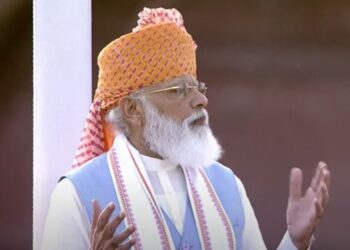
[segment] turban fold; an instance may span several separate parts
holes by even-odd
[[[191,75],[196,77],[196,58],[195,51],[197,47],[190,34],[189,35],[183,25],[183,20],[181,14],[175,9],[162,9],[164,8],[152,9],[145,8],[139,14],[138,26],[132,32],[122,36],[108,44],[100,53],[98,57],[99,72],[98,83],[94,99],[89,112],[73,167],[77,167],[108,150],[114,138],[112,131],[104,121],[103,116],[110,110],[117,106],[122,98],[139,89],[148,86],[160,83],[166,80],[185,75]]]

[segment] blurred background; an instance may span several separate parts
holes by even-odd
[[[93,80],[95,85],[97,78],[96,58],[99,52],[108,42],[130,31],[136,25],[137,14],[144,6],[153,7],[177,8],[183,14],[186,28],[197,42],[198,79],[207,83],[211,125],[225,151],[222,162],[234,170],[244,183],[259,221],[263,236],[269,249],[275,249],[286,230],[285,211],[287,205],[289,168],[298,166],[304,169],[305,186],[309,182],[318,161],[323,160],[327,162],[332,172],[331,203],[317,231],[313,249],[350,249],[350,239],[347,232],[350,220],[346,212],[350,210],[349,186],[350,170],[349,165],[350,155],[350,2],[345,0],[305,0],[219,0],[215,1],[203,0],[143,1],[139,0],[117,1],[93,1]],[[30,249],[32,238],[32,17],[31,0],[0,0],[0,49],[1,53],[0,68],[1,103],[0,194],[1,201],[0,218],[0,249]]]

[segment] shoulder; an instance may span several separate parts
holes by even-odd
[[[221,183],[222,182],[227,184],[230,183],[235,184],[233,185],[237,187],[239,194],[245,193],[245,189],[243,184],[239,177],[238,177],[232,169],[218,162],[214,162],[213,164],[208,167],[205,168],[205,171],[210,179],[219,179]]]
[[[69,203],[74,203],[77,197],[76,191],[74,185],[70,180],[66,178],[62,178],[56,185],[51,195],[51,203],[60,204],[62,200],[67,199],[71,202]]]
[[[107,170],[108,166],[107,157],[107,153],[105,153],[91,160],[84,164],[80,167],[76,169],[74,169],[67,173],[65,177],[66,177],[71,180],[75,180],[83,178],[90,178],[88,177],[96,178],[100,175]]]
[[[214,162],[213,164],[208,167],[204,168],[204,170],[206,173],[211,182],[215,187],[219,187],[223,186],[233,188],[237,187],[236,178],[237,180],[237,178],[234,173],[231,169],[218,162]]]
[[[213,164],[209,166],[204,169],[207,174],[215,176],[218,176],[230,178],[236,178],[236,176],[234,172],[229,168],[222,164],[218,162],[214,162]]]
[[[112,181],[111,180],[110,173],[108,165],[107,152],[97,157],[86,163],[80,167],[71,171],[63,177],[70,180],[78,191],[90,190],[93,186],[94,187],[110,186]]]

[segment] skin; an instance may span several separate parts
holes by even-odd
[[[330,175],[327,165],[323,162],[319,162],[311,182],[304,195],[302,195],[302,181],[303,183],[302,170],[299,168],[292,168],[290,175],[290,181],[288,205],[286,215],[288,232],[295,246],[299,249],[306,249],[310,244],[310,240],[324,213],[324,211],[329,201]]]
[[[105,207],[102,212],[99,203],[95,200],[92,201],[93,209],[93,219],[91,227],[91,249],[96,250],[108,250],[112,249],[123,250],[129,249],[135,244],[135,240],[133,239],[123,242],[135,231],[135,227],[131,226],[124,230],[122,233],[114,235],[116,229],[124,219],[125,217],[124,213],[121,213],[112,219],[111,220],[111,216],[115,208],[115,204],[111,203]]]
[[[327,166],[324,162],[320,162],[317,167],[314,175],[309,186],[304,194],[302,194],[303,178],[301,168],[292,168],[290,174],[289,195],[286,216],[288,232],[292,241],[297,248],[301,250],[307,249],[310,245],[312,236],[320,220],[329,201],[330,173]],[[97,202],[93,201],[94,211],[91,236],[93,249],[129,249],[134,243],[133,239],[122,244],[123,240],[129,236],[136,230],[133,226],[121,234],[112,236],[118,226],[124,218],[124,214],[120,214],[113,218],[110,218],[114,208],[114,204],[108,205],[102,212]],[[147,97],[155,105],[159,112],[165,114],[181,121],[200,109],[205,108],[208,104],[208,99],[195,89],[187,97],[180,100],[173,92],[160,92],[147,95]],[[123,115],[130,129],[129,141],[138,149],[140,153],[151,157],[162,158],[156,153],[151,151],[143,145],[143,130],[145,123],[144,112],[141,104],[133,99],[128,97],[121,99],[120,106]],[[195,79],[190,76],[183,76],[158,85],[158,88],[167,87],[178,84],[184,81],[195,84]],[[116,244],[117,248],[113,248]]]

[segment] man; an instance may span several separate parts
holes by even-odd
[[[221,148],[210,129],[206,109],[208,101],[205,95],[207,87],[196,79],[195,43],[184,27],[181,14],[174,9],[145,9],[139,15],[138,25],[132,32],[113,41],[102,50],[99,56],[99,83],[74,164],[74,170],[58,183],[52,197],[44,234],[43,249],[244,249],[266,249],[252,208],[242,183],[230,170],[216,161],[221,156]],[[302,196],[302,173],[300,169],[292,169],[290,179],[290,191],[287,212],[287,231],[280,244],[278,249],[306,249],[310,247],[313,233],[329,200],[328,193],[330,174],[325,163],[320,162],[307,192]]]

